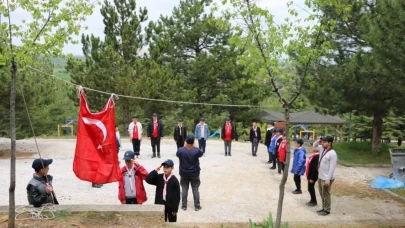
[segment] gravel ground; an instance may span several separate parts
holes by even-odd
[[[223,151],[223,142],[216,140],[208,140],[206,156],[201,159],[201,185],[200,190],[202,210],[197,212],[193,211],[193,203],[191,189],[189,191],[188,211],[179,211],[178,221],[190,223],[227,222],[247,222],[249,218],[255,221],[262,221],[271,212],[275,215],[277,206],[279,185],[282,176],[273,171],[269,170],[269,166],[266,162],[268,156],[264,145],[260,145],[257,158],[251,156],[249,143],[234,142],[232,146],[232,157],[225,157]],[[323,217],[317,216],[315,212],[319,207],[309,208],[304,205],[309,199],[306,184],[303,180],[303,195],[290,194],[295,188],[291,175],[289,175],[284,202],[283,220],[293,222],[317,221],[322,222],[374,219],[405,219],[405,208],[391,199],[361,199],[348,196],[333,196],[331,216]],[[117,197],[118,183],[107,184],[99,189],[91,188],[91,184],[77,179],[72,170],[75,143],[75,139],[38,139],[43,158],[53,158],[54,162],[50,167],[50,174],[54,176],[54,187],[60,204],[119,204]],[[149,171],[155,168],[164,160],[170,158],[175,161],[175,173],[178,177],[178,160],[175,155],[176,147],[172,139],[164,139],[161,144],[162,158],[150,158],[151,152],[150,141],[146,140],[142,141],[140,163]],[[363,183],[372,179],[379,175],[389,175],[390,169],[384,168],[351,168],[338,166],[337,173],[337,179],[350,183]],[[32,159],[17,159],[17,168],[16,204],[21,205],[27,204],[26,190],[25,189],[27,182],[31,179],[33,171],[31,167]],[[9,160],[0,160],[0,184],[0,205],[8,205],[9,170]],[[35,151],[34,139],[17,141],[17,150],[24,152]],[[155,191],[154,187],[144,183],[148,196],[148,201],[144,204],[153,204]],[[123,146],[118,157],[122,159],[124,151],[132,147],[128,139],[122,139]],[[9,139],[0,138],[0,150],[9,148]],[[33,158],[39,157],[34,153]]]

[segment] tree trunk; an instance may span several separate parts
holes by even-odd
[[[290,161],[290,146],[289,125],[290,121],[289,116],[289,108],[288,106],[285,110],[285,114],[286,128],[285,132],[287,141],[286,157],[284,170],[280,185],[279,186],[279,197],[277,209],[277,214],[276,218],[275,227],[278,228],[280,227],[282,214],[283,206],[284,195],[285,189],[285,185],[288,177],[288,173]]]
[[[382,134],[383,116],[380,114],[374,114],[373,119],[373,134],[372,147],[372,151],[375,152],[379,153],[381,150],[381,142]]]
[[[9,209],[8,228],[15,228],[15,196],[16,178],[15,174],[16,162],[16,138],[15,117],[15,113],[16,81],[16,76],[17,68],[14,59],[12,59],[11,64],[11,75],[10,98],[10,131],[11,145],[10,168],[10,175],[9,198]]]

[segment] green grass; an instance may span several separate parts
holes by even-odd
[[[391,164],[390,155],[389,151],[390,145],[383,143],[381,152],[378,154],[372,152],[372,146],[371,142],[341,142],[334,143],[334,148],[338,155],[338,160],[344,164]]]
[[[388,189],[391,191],[403,197],[405,197],[405,189]]]

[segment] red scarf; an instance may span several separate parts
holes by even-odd
[[[310,167],[309,168],[310,163],[314,156],[315,157],[317,155],[319,155],[319,153],[313,153],[313,155],[312,153],[308,159],[307,163],[306,164],[306,177],[308,178],[309,169]]]

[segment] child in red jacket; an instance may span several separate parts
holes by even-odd
[[[119,192],[118,197],[122,204],[142,204],[147,201],[147,197],[143,182],[149,174],[144,167],[139,164],[135,159],[135,153],[132,151],[127,151],[124,155],[125,165],[120,169],[123,175],[123,179],[119,183]]]
[[[283,133],[282,140],[279,147],[278,152],[278,159],[280,163],[281,167],[281,169],[284,173],[285,162],[286,156],[287,144],[286,135],[287,134]]]

